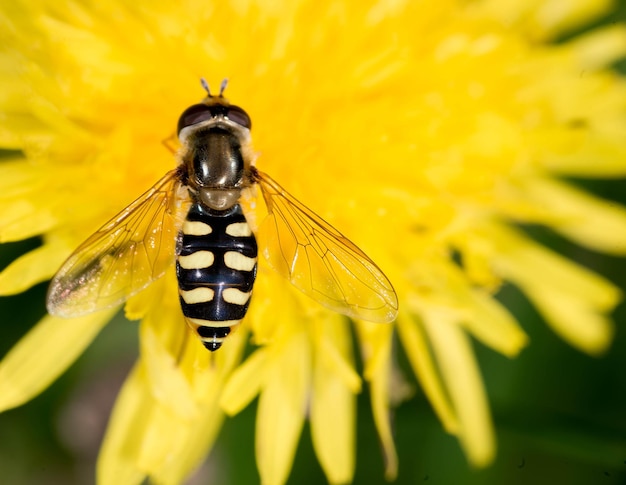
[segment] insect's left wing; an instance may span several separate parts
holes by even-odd
[[[390,322],[396,318],[398,307],[397,296],[389,280],[372,260],[346,237],[283,189],[279,184],[266,174],[253,168],[252,178],[261,188],[269,211],[259,230],[259,236],[264,246],[263,252],[270,265],[300,290],[329,309],[354,318],[378,322]]]
[[[47,307],[50,314],[65,317],[78,316],[118,305],[164,274],[174,260],[179,219],[178,215],[183,209],[183,198],[178,196],[179,181],[177,170],[172,170],[159,180],[155,185],[108,222],[76,249],[65,262],[52,280],[47,294]]]

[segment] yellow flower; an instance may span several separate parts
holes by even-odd
[[[0,275],[0,293],[13,295],[51,277],[73,248],[111,216],[149,187],[176,163],[161,142],[173,133],[179,113],[202,97],[197,80],[205,75],[213,85],[229,77],[228,98],[250,112],[259,166],[363,248],[391,279],[399,295],[400,312],[395,326],[355,322],[358,349],[353,348],[349,322],[299,294],[261,262],[255,293],[245,324],[213,356],[188,334],[179,308],[173,271],[128,301],[124,310],[130,319],[140,319],[140,358],[120,393],[103,444],[97,472],[99,484],[139,484],[147,475],[160,484],[180,484],[207,454],[226,415],[236,414],[258,395],[256,458],[263,484],[286,482],[305,418],[309,420],[316,453],[330,483],[350,482],[355,464],[355,398],[364,385],[354,363],[361,356],[377,429],[384,448],[387,478],[394,478],[398,467],[389,412],[408,392],[395,363],[394,327],[415,374],[447,431],[457,436],[471,464],[483,467],[493,459],[495,446],[488,404],[471,344],[472,337],[506,356],[515,356],[528,341],[518,322],[494,297],[503,281],[518,285],[559,335],[580,350],[597,355],[609,346],[613,330],[608,314],[621,297],[618,289],[603,278],[533,241],[516,223],[540,223],[586,247],[614,254],[626,253],[626,210],[577,189],[562,176],[612,177],[626,174],[624,81],[606,67],[626,53],[626,30],[620,25],[599,29],[557,45],[549,42],[607,8],[604,1],[540,2],[334,2],[206,1],[134,3],[17,0],[2,7],[0,65],[1,148],[15,151],[0,164],[0,242],[40,236],[44,244],[13,262]],[[67,321],[47,315],[0,363],[0,409],[17,407],[43,390],[76,359],[113,315],[113,309]]]

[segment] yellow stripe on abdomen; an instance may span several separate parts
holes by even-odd
[[[184,269],[198,269],[207,268],[213,265],[214,261],[214,256],[213,252],[205,250],[201,250],[185,256],[182,255],[178,256],[178,262],[180,266]]]
[[[212,233],[212,228],[209,224],[199,221],[193,221],[185,220],[183,224],[182,230],[184,234],[188,235],[197,236],[204,236]]]
[[[256,258],[248,257],[238,252],[234,251],[229,251],[224,254],[224,261],[225,265],[231,269],[242,271],[252,271],[256,264]]]
[[[213,289],[205,287],[199,287],[194,289],[185,291],[186,290],[179,290],[179,293],[183,300],[188,304],[204,303],[212,301],[215,293]]]

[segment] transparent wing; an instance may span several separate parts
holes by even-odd
[[[47,307],[50,314],[67,317],[77,316],[118,305],[164,274],[175,258],[176,241],[180,218],[178,214],[183,210],[184,200],[178,196],[179,183],[177,170],[171,170],[150,189],[108,222],[77,248],[65,262],[52,280],[47,294]]]
[[[264,254],[270,265],[304,293],[331,310],[356,318],[377,322],[391,322],[396,318],[398,307],[397,296],[389,280],[370,258],[353,243],[333,227],[293,197],[268,175],[253,168],[253,179],[261,187],[268,210],[268,215],[259,228],[259,236]]]

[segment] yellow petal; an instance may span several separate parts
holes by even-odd
[[[57,222],[56,218],[49,209],[38,206],[27,200],[21,199],[0,205],[0,243],[22,240],[34,236],[39,235],[53,228]]]
[[[382,358],[377,366],[370,368],[369,377],[373,417],[382,447],[384,455],[385,465],[385,480],[392,481],[396,479],[398,470],[398,458],[391,428],[390,413],[390,392],[389,394],[391,369],[390,368],[390,353],[391,345],[390,340],[381,345],[388,358],[385,362]]]
[[[455,315],[454,320],[460,322],[486,345],[509,356],[515,355],[528,342],[525,334],[512,316],[486,290],[472,289],[476,282],[456,265],[448,261],[438,262],[431,260],[428,266],[428,277],[422,272],[416,272],[415,279],[420,284],[437,284],[436,291],[430,291],[426,294],[416,295],[408,294],[406,300],[406,306],[413,314],[419,314],[432,305],[441,308],[446,307],[449,315]],[[487,254],[491,264],[492,241],[474,237],[470,246],[466,245],[463,254],[464,268],[466,263],[465,252],[478,251],[485,255],[475,259],[487,259]],[[492,277],[487,279],[492,281],[501,277]]]
[[[192,375],[193,394],[202,405],[202,412],[195,415],[184,416],[173,412],[171,403],[164,404],[153,396],[153,386],[143,363],[137,366],[125,384],[116,403],[101,452],[98,467],[98,485],[135,483],[144,476],[150,476],[153,482],[163,485],[179,485],[199,464],[209,451],[221,427],[224,416],[218,404],[225,379],[239,360],[246,342],[245,335],[239,336],[235,334],[229,340],[230,348],[238,359],[226,357],[210,365],[203,358],[203,368],[196,357],[209,354],[198,341],[190,339],[185,344],[185,349],[181,351],[181,364],[186,368],[178,370]],[[188,395],[170,395],[170,400],[189,399]],[[195,372],[190,372],[189,366],[196,366]],[[197,354],[198,347],[205,354]],[[185,406],[193,406],[193,401]]]
[[[370,383],[370,393],[372,404],[373,417],[382,447],[385,463],[385,478],[390,481],[396,479],[398,468],[398,458],[392,434],[390,416],[391,362],[391,347],[393,326],[389,325],[377,325],[366,323],[360,323],[356,326],[359,333],[362,354],[365,364],[364,375]]]
[[[146,391],[145,372],[140,365],[136,365],[120,391],[113,409],[100,451],[97,466],[97,485],[137,485],[143,483],[146,473],[139,469],[137,462],[142,443],[144,430],[147,426],[152,416],[149,395]]]
[[[200,410],[195,404],[192,392],[187,380],[176,364],[176,356],[171,355],[159,340],[148,322],[144,321],[141,326],[140,339],[142,350],[141,354],[152,396],[163,405],[182,418],[193,419],[198,416]],[[176,395],[176,399],[171,398]]]
[[[466,313],[463,324],[472,334],[486,345],[498,352],[510,357],[516,356],[528,342],[528,338],[517,322],[507,310],[489,294],[481,290],[472,290],[467,304],[470,310]]]
[[[24,337],[16,344],[0,363],[0,410],[5,410],[22,404],[37,395],[46,388],[62,373],[69,367],[91,342],[102,328],[112,317],[116,310],[110,310],[72,319],[66,319],[50,316],[45,317]]]
[[[124,385],[114,408],[100,454],[98,466],[98,485],[117,484],[130,484],[141,483],[144,476],[154,476],[165,471],[171,473],[180,469],[181,462],[187,462],[181,458],[181,451],[192,436],[200,430],[199,422],[183,419],[170,411],[169,407],[164,407],[152,396],[144,366],[139,364]],[[212,420],[212,425],[218,428],[221,424],[221,414],[217,416],[209,409],[203,418]],[[190,472],[188,468],[183,473]],[[200,438],[206,439],[207,435]]]
[[[303,424],[311,375],[310,349],[306,334],[302,332],[292,334],[281,347],[272,349],[272,361],[267,371],[264,389],[259,398],[256,425],[256,457],[262,484],[267,485],[281,485],[286,482],[293,460]]]
[[[328,373],[324,368],[316,368],[314,372],[313,393],[310,418],[313,444],[318,458],[329,482],[335,484],[350,483],[353,477],[355,460],[355,425],[356,399],[354,394],[346,387],[344,382],[336,376]]]
[[[447,432],[455,434],[458,432],[458,421],[447,395],[439,373],[436,368],[431,351],[419,323],[406,313],[401,313],[397,321],[397,326],[400,338],[412,368],[421,386]]]
[[[424,324],[432,343],[433,351],[437,358],[438,365],[452,402],[460,425],[458,435],[462,446],[470,462],[476,466],[485,466],[493,460],[495,453],[495,442],[489,408],[486,398],[482,381],[470,342],[464,331],[458,325],[451,321],[449,313],[433,310],[424,315]]]
[[[259,392],[265,380],[266,369],[266,365],[268,357],[268,350],[263,348],[256,351],[250,356],[233,372],[226,385],[222,394],[220,403],[224,411],[231,416],[237,414],[250,403]]]
[[[332,339],[326,338],[321,341],[317,358],[322,360],[324,365],[328,367],[333,373],[341,379],[346,387],[354,394],[361,392],[362,386],[361,379],[350,360],[345,354],[340,352],[337,343]],[[333,321],[332,325],[338,327],[342,324]]]
[[[613,308],[619,300],[621,294],[619,289],[601,277],[540,246],[514,230],[501,228],[491,232],[493,242],[499,247],[494,257],[494,265],[502,275],[520,287],[536,305],[549,324],[566,339],[581,350],[594,354],[602,353],[608,346],[613,333],[612,323],[601,313]]]
[[[1,162],[2,172],[2,177],[0,180],[0,200],[7,201],[20,196],[24,196],[41,190],[45,184],[44,177],[41,176],[41,171],[37,169],[36,165],[28,161],[20,156],[16,157],[3,157]]]
[[[583,302],[591,308],[599,310],[611,310],[619,300],[621,295],[620,290],[601,276],[539,245],[514,229],[493,224],[488,228],[487,237],[494,243],[493,263],[499,274],[525,289],[541,288],[547,295],[555,288],[559,294],[566,294]]]
[[[184,371],[191,376],[191,383],[196,401],[202,410],[198,417],[183,423],[174,419],[165,430],[178,436],[176,446],[171,446],[166,455],[149,470],[155,483],[166,485],[177,485],[184,482],[185,478],[199,465],[209,452],[221,428],[224,418],[224,414],[219,404],[224,383],[239,362],[247,341],[247,336],[245,332],[238,331],[228,337],[228,351],[215,353],[208,352],[197,339],[189,339],[181,363]],[[171,396],[173,400],[179,396]]]
[[[205,407],[202,419],[193,422],[191,426],[182,427],[177,431],[184,431],[181,435],[176,447],[172,447],[165,456],[163,460],[156,464],[151,474],[154,482],[163,485],[181,485],[192,471],[197,468],[207,455],[217,436],[223,423],[224,415],[219,408],[217,395],[211,405]],[[153,439],[162,441],[164,437],[154,434]]]
[[[171,282],[163,278],[148,291],[162,292],[160,311],[149,311],[141,324],[142,362],[136,373],[124,390],[114,412],[99,468],[100,474],[112,483],[116,483],[117,474],[135,476],[138,470],[154,478],[157,483],[178,484],[197,465],[212,444],[223,420],[223,414],[217,405],[224,379],[223,372],[230,372],[237,360],[233,358],[217,359],[214,366],[209,365],[208,352],[203,349],[203,355],[197,352],[201,345],[188,331],[182,319],[175,291],[166,291]],[[243,345],[241,337],[234,336],[228,341],[233,344],[231,350],[239,358]],[[228,362],[228,366],[221,365],[224,360]]]
[[[163,467],[171,464],[169,460],[176,460],[180,455],[180,451],[190,434],[198,423],[187,420],[178,415],[172,413],[169,407],[165,407],[158,401],[151,399],[150,404],[147,408],[137,412],[150,412],[150,419],[142,433],[137,436],[142,441],[137,463],[138,468],[145,471],[150,476],[154,476]],[[221,420],[218,416],[216,420],[221,424]]]
[[[181,309],[178,294],[178,285],[172,268],[167,274],[130,299],[125,308],[127,317],[142,317],[142,325],[146,325],[151,328],[154,334],[164,349],[172,356],[178,356],[183,348],[188,337],[188,327],[184,319]],[[155,306],[153,301],[158,301],[159,305]]]
[[[140,320],[149,315],[152,310],[154,314],[154,301],[164,302],[167,307],[157,312],[157,318],[164,319],[171,319],[168,325],[172,330],[176,330],[176,325],[186,328],[185,322],[183,321],[178,300],[178,288],[173,266],[162,278],[154,282],[147,287],[128,299],[124,306],[125,317],[129,320]]]
[[[260,345],[276,341],[292,327],[299,317],[301,308],[297,306],[300,296],[296,294],[296,290],[283,278],[274,271],[268,268],[264,258],[259,258],[259,274],[254,286],[254,297],[250,302],[249,317],[246,323],[249,327],[253,336],[253,343]],[[277,307],[275,297],[279,293],[282,297]]]
[[[608,178],[623,177],[626,171],[623,161],[626,157],[626,146],[614,143],[615,134],[610,130],[597,129],[591,132],[587,131],[582,134],[573,133],[566,139],[570,140],[574,136],[577,140],[576,149],[563,150],[551,153],[545,159],[545,165],[548,170],[556,174],[584,177],[603,177]],[[558,140],[554,133],[548,131],[546,141],[550,144]],[[618,95],[623,98],[623,93]]]
[[[620,60],[626,53],[626,30],[623,25],[618,25],[614,24],[589,32],[571,40],[567,45],[567,49],[575,54],[582,69],[591,70],[602,68]]]
[[[193,371],[185,369],[192,377],[193,393],[202,410],[200,417],[188,422],[190,426],[184,425],[178,429],[183,432],[175,448],[171,446],[164,459],[150,472],[155,482],[164,485],[179,485],[205,458],[219,433],[224,417],[219,401],[226,380],[240,360],[247,341],[247,333],[238,331],[228,338],[228,352],[225,347],[216,354],[211,354],[195,339],[189,340],[181,362],[182,366],[193,367]],[[210,355],[212,362],[205,360]]]
[[[556,289],[525,287],[524,290],[553,329],[562,337],[575,347],[590,354],[598,355],[607,350],[612,340],[614,333],[614,325],[610,318],[603,314],[592,309],[578,298],[561,292]]]
[[[527,31],[534,38],[553,38],[562,33],[586,24],[592,18],[609,9],[610,4],[609,0],[587,1],[578,1],[556,0],[545,1],[533,0],[512,0],[505,3],[494,0],[488,0],[476,3],[482,12],[493,15],[509,26],[516,24],[515,28]]]
[[[10,295],[22,292],[34,285],[48,279],[57,271],[63,260],[62,254],[56,246],[48,243],[27,253],[15,260],[0,273],[0,295]]]
[[[348,483],[352,482],[355,462],[355,427],[356,399],[350,381],[346,382],[344,364],[336,365],[336,359],[327,359],[328,353],[327,348],[332,347],[332,354],[337,355],[341,362],[352,362],[351,338],[348,326],[335,321],[331,318],[326,322],[322,322],[322,344],[316,349],[315,362],[313,370],[313,386],[311,400],[310,418],[312,439],[317,456],[329,482],[335,484]]]
[[[545,207],[548,218],[547,223],[552,225],[554,229],[580,244],[602,252],[617,254],[626,254],[626,208],[614,202],[610,202],[600,199],[566,184],[554,180],[534,178],[525,185],[526,194],[541,207]]]

